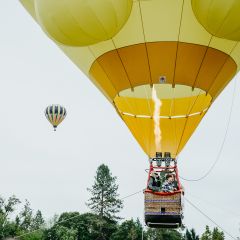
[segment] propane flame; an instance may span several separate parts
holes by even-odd
[[[160,151],[161,149],[161,139],[162,139],[160,127],[160,112],[162,104],[161,100],[158,97],[154,86],[153,85],[152,92],[152,99],[154,103],[154,112],[153,117],[154,123],[154,127],[155,143],[156,151]]]

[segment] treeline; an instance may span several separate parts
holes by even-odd
[[[144,228],[139,220],[123,220],[117,215],[123,207],[123,203],[118,194],[118,186],[116,183],[116,177],[113,177],[109,169],[106,165],[100,165],[97,170],[93,186],[89,189],[91,196],[87,204],[92,212],[81,214],[78,212],[67,212],[63,213],[59,216],[54,216],[52,220],[48,222],[44,219],[40,210],[35,212],[31,209],[29,201],[25,201],[24,205],[20,212],[15,211],[20,203],[18,198],[13,196],[6,200],[0,197],[0,240],[9,239],[32,240],[121,240],[208,240],[224,240],[224,233],[215,228],[211,231],[207,225],[205,232],[200,236],[197,235],[194,229],[188,230],[188,229],[177,231],[178,230]]]

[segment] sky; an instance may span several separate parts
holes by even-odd
[[[87,189],[92,186],[97,167],[103,163],[108,165],[113,175],[117,177],[120,197],[124,197],[130,194],[137,192],[146,187],[148,159],[112,106],[86,77],[61,51],[42,31],[17,0],[0,0],[0,114],[0,195],[5,198],[14,194],[23,201],[28,198],[34,210],[40,209],[45,218],[50,218],[55,214],[59,214],[66,211],[78,211],[82,213],[89,211],[85,204],[90,196]],[[225,230],[235,237],[240,236],[240,187],[239,161],[240,149],[239,145],[240,125],[240,98],[239,94],[240,86],[238,75],[226,88],[215,102],[178,158],[178,163],[180,175],[185,178],[198,178],[204,175],[216,159],[223,141],[229,116],[234,89],[236,93],[234,99],[230,124],[226,140],[219,160],[212,172],[203,181],[193,182],[182,181],[186,192],[185,197]],[[184,216],[184,224],[189,228],[194,227],[198,233],[203,233],[206,224],[213,228],[215,225],[185,201]],[[141,193],[124,200],[124,208],[120,214],[124,219],[139,218],[143,222],[143,194]],[[68,115],[55,133],[44,115],[44,110],[51,103],[58,103],[66,107]],[[226,235],[227,240],[232,238]]]

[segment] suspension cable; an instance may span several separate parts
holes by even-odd
[[[42,229],[36,229],[38,230],[34,230],[24,234],[14,237],[13,239],[20,239],[21,237],[29,235],[35,232],[37,232],[41,230]],[[74,216],[63,220],[56,223],[55,222],[55,226],[66,222],[68,221],[76,218],[80,216],[78,215],[76,216]],[[119,200],[121,200],[131,197],[144,191],[142,190],[139,191],[134,193],[133,193],[124,197]],[[88,224],[84,224],[82,223],[81,225],[89,226]]]
[[[221,158],[221,157],[225,144],[228,134],[231,121],[233,110],[234,103],[236,92],[237,81],[235,78],[234,83],[232,98],[230,108],[229,115],[226,127],[226,129],[223,140],[216,158],[214,162],[207,172],[201,177],[196,179],[188,179],[180,176],[181,179],[187,181],[191,181],[193,182],[200,181],[207,177],[212,171]]]
[[[200,207],[198,207],[185,197],[184,199],[193,207],[198,211],[209,220],[219,228],[226,234],[232,238],[232,239],[236,240],[238,240],[234,237],[228,232],[224,229],[212,219],[206,214],[201,210],[198,208]]]

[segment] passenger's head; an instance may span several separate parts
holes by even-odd
[[[166,176],[166,180],[169,182],[173,182],[174,180],[174,175],[172,174],[167,174]]]
[[[154,177],[158,177],[159,176],[157,172],[156,171],[152,171],[150,175],[150,176]]]

